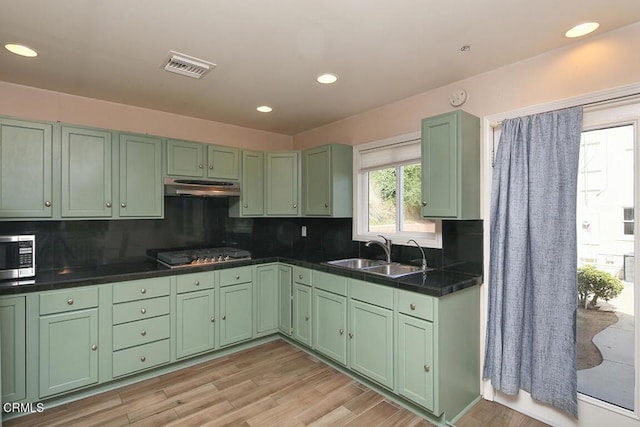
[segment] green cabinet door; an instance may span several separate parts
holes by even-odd
[[[112,213],[112,140],[110,132],[92,130],[63,126],[61,144],[62,148],[61,193],[61,217],[111,217]]]
[[[220,288],[220,346],[224,346],[229,345],[252,338],[253,334],[252,295],[252,283],[244,283]]]
[[[207,177],[213,179],[238,180],[240,173],[240,150],[235,148],[211,145],[207,145]]]
[[[291,337],[292,331],[292,267],[285,265],[278,265],[278,303],[279,307],[278,322],[278,329],[284,334]]]
[[[327,216],[331,215],[332,190],[331,185],[331,146],[323,146],[321,147],[304,151],[302,158],[302,167],[303,175],[302,179],[303,189],[303,215],[312,215]]]
[[[303,285],[294,282],[293,289],[293,338],[303,344],[310,346],[312,345],[312,294],[311,287]]]
[[[167,174],[170,175],[196,177],[203,177],[205,164],[204,151],[203,144],[195,142],[168,139],[166,143],[167,153]]]
[[[243,151],[242,156],[242,180],[241,185],[242,189],[241,194],[241,214],[244,216],[260,216],[264,214],[264,197],[265,193],[264,178],[264,153],[253,151]]]
[[[214,313],[214,289],[185,293],[176,296],[176,358],[182,358],[214,349],[215,320]]]
[[[161,140],[157,138],[124,134],[120,134],[120,185],[119,216],[124,217],[163,217],[163,197],[161,155]]]
[[[422,216],[431,218],[480,219],[480,186],[479,119],[460,110],[422,120]]]
[[[39,397],[42,398],[81,387],[97,383],[98,379],[98,309],[93,309],[84,310],[45,316],[40,317],[39,356],[39,379],[40,386]]]
[[[297,216],[299,212],[298,202],[299,196],[299,187],[298,183],[299,177],[299,152],[268,152],[266,155],[266,214],[276,216]]]
[[[399,359],[398,364],[399,374],[399,394],[425,408],[430,410],[434,410],[434,374],[433,324],[427,321],[400,314],[398,314],[398,345],[397,354]]]
[[[9,297],[0,299],[0,354],[1,402],[16,402],[26,398],[26,356],[25,347],[26,343],[25,320],[25,297]]]
[[[52,125],[5,119],[0,119],[0,217],[7,218],[18,218],[23,217],[44,218],[52,216]]]
[[[313,311],[314,315],[313,346],[315,350],[345,366],[347,365],[347,335],[346,331],[347,327],[347,300],[345,297],[331,293],[318,289],[313,289]]]
[[[349,321],[350,367],[355,371],[388,388],[393,389],[394,381],[393,371],[394,361],[393,357],[394,351],[393,328],[393,311],[355,300],[350,300]]]
[[[255,284],[255,295],[254,302],[255,308],[256,336],[261,336],[271,334],[277,332],[278,328],[278,311],[279,275],[279,268],[277,264],[256,267]]]

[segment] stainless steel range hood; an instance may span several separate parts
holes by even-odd
[[[173,178],[165,178],[164,183],[164,194],[167,196],[184,196],[207,197],[215,197],[240,196],[240,184],[236,182],[216,180],[192,179]]]

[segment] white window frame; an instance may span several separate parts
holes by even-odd
[[[352,238],[356,241],[380,240],[378,232],[368,232],[368,207],[369,201],[368,172],[361,172],[361,153],[368,150],[386,148],[395,145],[411,143],[421,144],[421,132],[416,132],[354,146],[353,161],[353,181],[354,185],[353,226]],[[406,242],[410,239],[416,240],[421,247],[442,249],[442,220],[435,220],[435,233],[401,232],[387,233],[383,235],[397,245],[409,246],[414,244]],[[397,165],[382,165],[381,168],[399,166]],[[398,177],[398,182],[402,182],[402,177]],[[421,161],[420,157],[414,160]],[[402,194],[402,190],[396,194]],[[400,200],[397,205],[401,205]]]

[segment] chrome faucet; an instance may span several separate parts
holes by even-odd
[[[422,248],[418,243],[418,242],[413,239],[411,239],[407,241],[407,243],[411,243],[412,242],[420,249],[422,256],[422,270],[425,271],[427,270],[427,266],[426,257],[424,252]]]
[[[391,240],[381,235],[377,235],[383,239],[384,239],[384,243],[376,240],[372,240],[365,243],[365,247],[369,247],[373,244],[375,244],[381,246],[384,250],[386,255],[387,263],[391,263],[391,244],[392,244]]]

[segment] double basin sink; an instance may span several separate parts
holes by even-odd
[[[424,270],[420,267],[392,262],[388,263],[385,261],[360,258],[351,258],[349,259],[345,259],[330,261],[327,262],[327,264],[338,267],[361,271],[374,274],[393,279],[420,272]],[[432,270],[430,268],[424,271]]]

